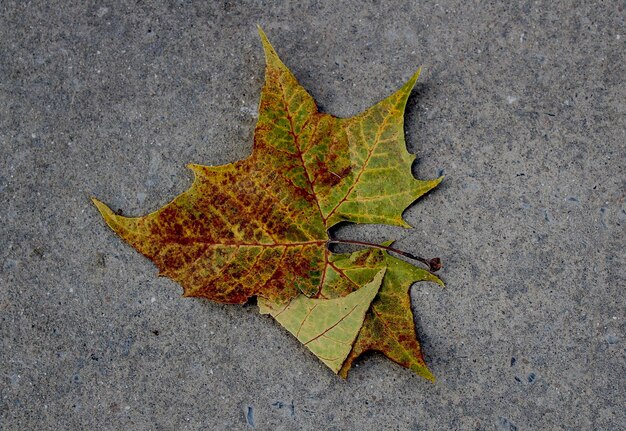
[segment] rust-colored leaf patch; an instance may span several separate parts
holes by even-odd
[[[161,209],[142,217],[125,217],[117,214],[99,200],[92,199],[108,225],[121,237],[156,264],[161,274],[181,283],[185,296],[199,297],[225,303],[243,303],[256,296],[262,311],[273,316],[335,372],[345,377],[354,360],[365,350],[379,350],[394,361],[427,378],[432,378],[423,360],[413,324],[408,288],[415,281],[441,281],[430,272],[413,266],[381,250],[385,245],[345,255],[330,253],[328,229],[340,222],[377,223],[409,227],[402,218],[403,211],[416,199],[436,186],[442,178],[428,181],[417,180],[411,174],[412,155],[406,150],[403,127],[406,101],[419,75],[419,71],[398,91],[355,117],[342,119],[319,111],[315,102],[280,59],[263,32],[259,29],[266,59],[265,82],[262,90],[252,155],[246,159],[222,166],[189,165],[195,176],[192,186]],[[315,334],[326,334],[311,341]]]

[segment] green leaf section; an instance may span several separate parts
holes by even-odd
[[[310,349],[335,372],[346,378],[355,360],[367,351],[379,351],[393,361],[413,371],[424,378],[434,381],[434,377],[426,365],[416,333],[410,295],[410,286],[416,282],[428,281],[443,285],[439,278],[426,270],[418,268],[379,249],[369,249],[347,254],[332,254],[329,259],[329,264],[324,276],[324,284],[320,292],[320,299],[310,299],[301,295],[286,306],[259,297],[258,305],[262,314],[270,314]],[[315,346],[316,351],[306,344],[309,339],[301,339],[303,318],[313,309],[317,313],[323,313],[327,311],[315,304],[334,304],[359,294],[367,286],[371,286],[371,280],[380,276],[381,270],[385,271],[379,290],[370,305],[348,353],[344,356],[346,345],[337,346],[325,338],[319,339]],[[333,322],[316,322],[318,334]],[[343,362],[337,369],[336,365],[341,357]],[[336,349],[342,347],[340,355]],[[334,359],[329,364],[328,359]],[[390,245],[390,241],[383,245]]]
[[[354,341],[362,327],[366,312],[380,288],[386,269],[383,268],[377,272],[373,279],[361,288],[346,296],[333,299],[312,299],[300,294],[284,307],[278,307],[264,299],[259,299],[259,307],[262,313],[271,315],[336,374],[343,365],[352,348]]]
[[[326,297],[331,298],[343,295],[355,289],[382,267],[387,269],[380,289],[367,314],[362,328],[349,355],[339,372],[342,377],[346,377],[354,361],[366,351],[379,351],[393,361],[430,380],[435,380],[425,362],[416,334],[410,296],[410,288],[413,283],[423,281],[435,282],[443,286],[442,280],[431,273],[392,256],[381,250],[370,249],[348,254],[332,255],[330,263],[333,272],[327,275],[328,281],[321,293]],[[352,281],[352,285],[347,285],[339,275],[345,276]],[[383,245],[390,245],[389,241]]]

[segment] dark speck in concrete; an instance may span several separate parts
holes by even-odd
[[[550,218],[549,213],[547,209],[544,209],[543,211],[544,217],[544,221],[548,223],[551,223],[552,221],[551,216]]]
[[[106,266],[106,256],[104,253],[98,252],[96,254],[96,265],[100,268],[105,268]]]
[[[293,400],[292,400],[290,404],[287,407],[288,407],[290,416],[295,416],[295,404]],[[286,407],[286,404],[281,401],[277,401],[273,403],[272,402],[272,407],[279,409]]]
[[[254,410],[252,406],[247,406],[246,411],[246,421],[248,425],[254,428],[255,426],[254,414]]]
[[[134,342],[133,337],[127,337],[122,344],[122,347],[121,352],[122,356],[128,356],[130,352],[130,350]]]
[[[498,429],[502,431],[517,431],[517,426],[512,423],[509,419],[503,417],[499,417],[497,425],[498,425]]]
[[[44,255],[44,251],[40,248],[34,248],[33,251],[33,255],[39,257],[37,258],[43,259]]]

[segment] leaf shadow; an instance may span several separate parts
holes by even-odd
[[[424,117],[426,114],[425,110],[420,108],[418,101],[435,97],[438,90],[429,80],[422,82],[418,81],[415,86],[408,99],[405,111],[404,133],[407,149],[410,153],[415,155],[415,159],[411,166],[411,174],[417,179],[428,180],[440,177],[445,174],[445,169],[439,168],[435,174],[429,174],[425,175],[420,169],[421,158],[420,157],[420,150],[424,147],[419,145],[420,138],[426,130]],[[422,198],[431,194],[437,193],[446,188],[446,183],[445,181],[415,201],[405,208],[403,215],[411,210]]]
[[[420,115],[424,115],[424,112],[420,110],[419,102],[417,101],[428,98],[437,90],[428,81],[424,82],[418,81],[410,94],[406,105],[404,117],[404,130],[408,151],[415,155],[418,149],[417,144],[417,135],[420,131],[421,128],[419,124]]]
[[[331,239],[341,239],[358,240],[376,244],[379,244],[392,239],[398,240],[404,237],[406,229],[396,226],[380,224],[365,224],[343,221],[327,229]],[[329,250],[334,253],[348,253],[363,249],[363,247],[345,244],[329,244]]]

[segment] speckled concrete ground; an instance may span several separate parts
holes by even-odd
[[[401,5],[397,2],[170,2],[156,7],[149,2],[1,2],[0,7],[0,335],[0,429],[205,430],[611,430],[626,429],[625,306],[625,178],[626,37],[624,2],[452,2],[440,0]],[[249,155],[264,62],[255,24],[261,24],[283,58],[327,113],[352,116],[394,91],[422,64],[425,71],[408,106],[406,129],[409,149],[420,157],[414,172],[423,179],[446,173],[444,184],[405,213],[414,231],[376,226],[340,229],[337,236],[372,241],[396,238],[403,249],[444,259],[445,290],[424,283],[413,288],[416,324],[437,383],[431,384],[375,354],[363,359],[345,382],[338,378],[277,324],[251,306],[229,306],[182,298],[175,282],[157,278],[154,266],[110,232],[88,199],[93,194],[127,214],[138,215],[158,208],[191,185],[186,163],[223,164]]]

